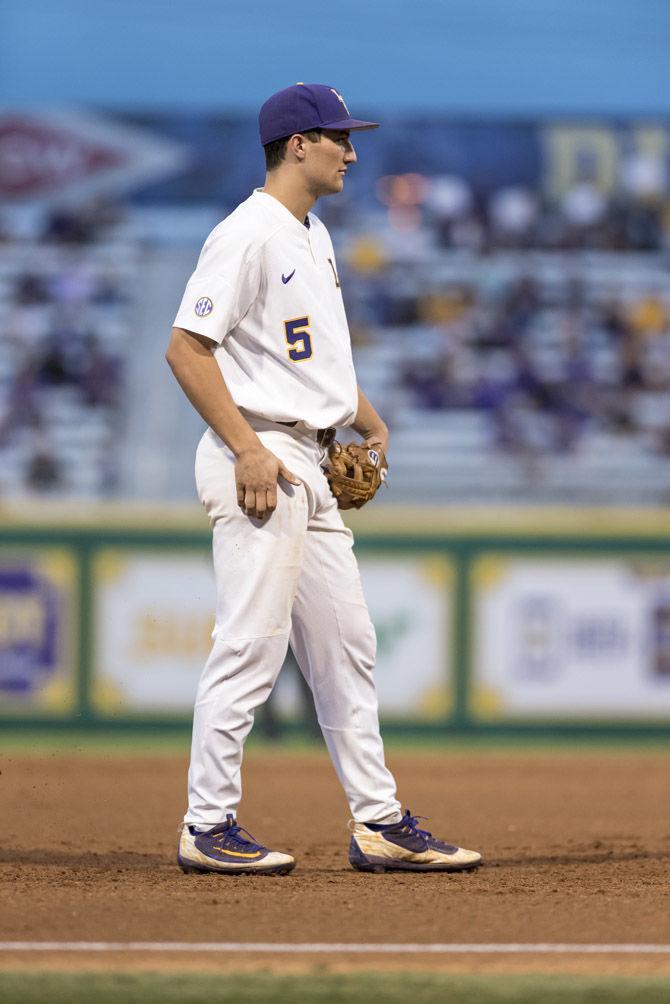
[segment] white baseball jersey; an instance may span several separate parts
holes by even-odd
[[[214,355],[236,405],[248,412],[278,422],[304,421],[310,429],[351,425],[357,410],[357,387],[348,328],[330,236],[321,221],[311,213],[305,226],[283,204],[262,190],[257,190],[213,230],[205,242],[196,268],[187,286],[173,326],[206,336],[216,343]]]

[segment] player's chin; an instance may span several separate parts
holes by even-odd
[[[342,191],[344,186],[344,180],[343,176],[339,174],[329,182],[324,182],[321,189],[320,195],[325,195],[336,194]]]

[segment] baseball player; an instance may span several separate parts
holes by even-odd
[[[182,388],[208,426],[196,452],[196,484],[212,528],[217,597],[213,645],[197,690],[188,786],[189,803],[179,838],[178,863],[185,872],[284,873],[295,867],[294,857],[262,845],[237,823],[243,745],[252,725],[254,712],[270,694],[290,645],[314,696],[319,723],[353,817],[349,855],[352,867],[369,872],[389,869],[457,871],[477,866],[481,855],[434,839],[398,801],[393,777],[385,765],[374,680],[375,636],[363,595],[350,532],[345,526],[322,466],[336,427],[352,426],[375,457],[387,447],[387,427],[357,385],[335,257],[328,231],[311,210],[317,198],[342,192],[347,172],[357,159],[349,134],[376,128],[378,124],[352,118],[340,93],[330,86],[297,84],[272,95],[260,109],[259,126],[267,164],[266,182],[213,230],[205,243],[178,310],[166,358]]]

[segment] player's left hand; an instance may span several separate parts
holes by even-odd
[[[387,458],[388,448],[388,435],[370,434],[363,439],[362,444],[368,448],[373,449],[378,448]]]

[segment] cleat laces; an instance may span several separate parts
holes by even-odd
[[[405,832],[412,833],[420,837],[428,843],[429,840],[434,839],[431,832],[421,828],[418,824],[419,820],[429,818],[424,816],[412,816],[410,810],[406,810],[405,814],[397,825],[402,827]]]
[[[226,823],[221,826],[219,830],[214,832],[212,835],[220,839],[220,843],[217,849],[224,850],[234,850],[243,851],[249,853],[266,851],[265,847],[256,842],[252,834],[247,830],[236,823],[232,815],[228,814]],[[242,835],[246,833],[246,837]]]
[[[415,835],[424,841],[426,848],[430,847],[439,851],[446,853],[454,853],[458,851],[458,847],[448,843],[433,836],[431,832],[421,828],[418,824],[418,820],[430,818],[423,816],[412,816],[409,810],[406,810],[405,814],[400,822],[396,825],[401,826],[406,833]]]

